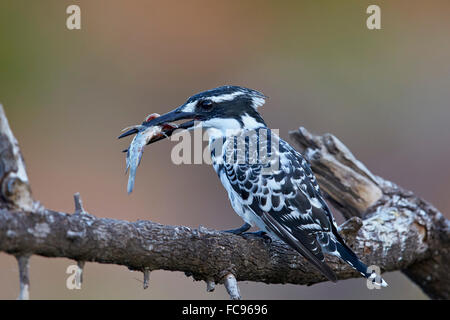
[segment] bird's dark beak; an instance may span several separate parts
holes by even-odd
[[[120,139],[130,135],[136,134],[147,127],[161,125],[159,126],[163,126],[167,125],[167,129],[163,130],[164,134],[162,137],[151,140],[149,144],[160,140],[170,136],[177,129],[188,129],[194,126],[194,119],[196,118],[196,114],[192,112],[182,112],[180,107],[170,112],[142,123],[142,126],[138,126],[130,129],[119,136],[118,139]],[[187,119],[191,120],[178,125],[174,126],[169,125],[181,120],[185,120]]]
[[[130,135],[136,134],[140,131],[136,128],[133,128],[121,134],[118,138],[119,139],[126,137]]]

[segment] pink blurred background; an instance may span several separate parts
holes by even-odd
[[[3,0],[0,5],[0,101],[5,107],[11,126],[21,145],[35,198],[51,209],[73,212],[72,193],[81,192],[87,210],[96,216],[130,220],[147,219],[161,223],[226,229],[239,226],[242,220],[231,210],[226,194],[212,169],[207,165],[175,166],[169,158],[174,142],[164,141],[147,150],[139,169],[134,194],[126,194],[125,158],[121,151],[129,142],[115,139],[123,127],[140,122],[151,112],[164,113],[181,104],[192,94],[224,84],[240,85],[259,90],[271,98],[260,111],[270,127],[280,129],[281,137],[288,139],[288,131],[303,126],[316,133],[331,132],[337,136],[376,174],[391,180],[425,198],[446,214],[450,208],[449,138],[450,102],[450,26],[448,1],[375,1],[382,9],[382,30],[371,31],[366,28],[366,9],[373,1],[291,1],[117,1]],[[83,290],[66,290],[66,269],[73,261],[66,259],[49,259],[33,256],[31,260],[31,297],[38,299],[219,299],[228,297],[222,285],[213,293],[206,293],[204,282],[195,282],[178,272],[155,271],[151,275],[150,288],[144,291],[141,284],[142,276],[121,266],[86,263]],[[246,282],[239,285],[245,299],[298,299],[321,298],[390,299],[426,299],[425,295],[400,272],[385,274],[390,287],[384,290],[368,290],[363,278],[311,286],[274,285]],[[0,299],[15,299],[18,294],[18,273],[15,258],[0,252]],[[81,8],[82,30],[66,30],[66,6],[77,3]]]

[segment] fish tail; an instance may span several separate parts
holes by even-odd
[[[130,169],[130,172],[128,181],[127,190],[128,194],[130,194],[133,190],[135,182],[136,170],[136,168],[134,167]]]

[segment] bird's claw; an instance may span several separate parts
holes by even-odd
[[[272,240],[270,236],[268,236],[266,232],[262,231],[257,231],[259,232],[245,232],[240,235],[246,239],[260,239],[264,240],[264,242],[269,244],[272,243]]]
[[[231,233],[237,235],[241,235],[245,232],[251,228],[250,224],[246,223],[244,225],[236,229],[227,230],[223,230],[222,232]]]

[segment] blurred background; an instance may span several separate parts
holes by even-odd
[[[279,128],[282,137],[288,140],[288,131],[303,126],[315,133],[331,132],[341,139],[372,172],[415,192],[445,213],[450,211],[450,170],[450,125],[450,25],[448,1],[231,1],[120,1],[2,0],[0,4],[0,98],[24,155],[34,196],[48,208],[73,213],[73,193],[80,192],[87,210],[96,216],[131,220],[146,219],[166,224],[228,229],[241,224],[212,168],[207,165],[173,165],[169,154],[175,143],[166,140],[147,149],[137,176],[135,191],[129,197],[126,192],[125,157],[120,151],[130,142],[116,139],[123,127],[142,122],[146,115],[155,112],[164,113],[181,104],[192,94],[225,84],[241,85],[262,91],[270,98],[260,110],[270,128]],[[204,282],[195,282],[178,272],[157,271],[152,273],[149,290],[142,290],[142,275],[121,266],[86,263],[83,290],[66,290],[66,269],[73,261],[66,259],[50,259],[33,256],[31,260],[31,297],[37,299],[229,299],[222,285],[212,293],[206,293]],[[368,290],[363,278],[311,286],[269,285],[249,282],[239,284],[245,299],[299,299],[322,298],[389,299],[426,299],[425,295],[400,272],[384,274],[390,285],[386,290]],[[17,264],[12,256],[0,252],[0,299],[15,299],[19,293]],[[382,30],[371,31],[366,28],[366,7],[375,3],[381,7]],[[66,29],[66,7],[75,3],[81,7],[81,30]]]

